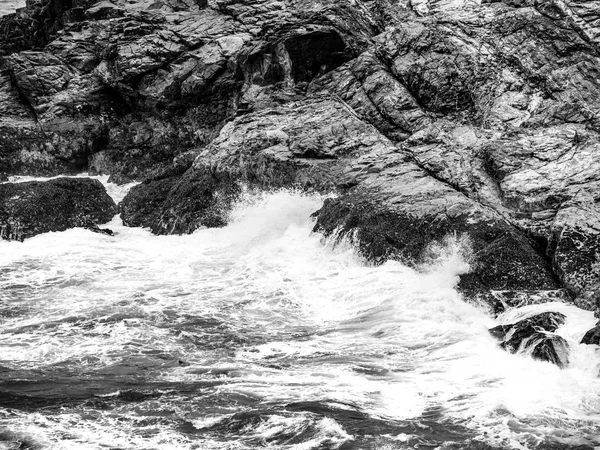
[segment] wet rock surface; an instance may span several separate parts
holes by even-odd
[[[157,234],[188,233],[200,226],[221,226],[226,223],[228,207],[240,189],[241,183],[261,188],[295,187],[325,193],[335,189],[341,175],[341,166],[347,161],[369,151],[389,145],[389,141],[368,124],[360,120],[350,108],[337,101],[314,98],[301,102],[288,104],[240,116],[223,128],[218,137],[196,156],[190,169],[182,176],[173,176],[147,182],[132,189],[121,205],[121,216],[127,225],[148,226]],[[184,162],[176,159],[173,166],[183,167]]]
[[[600,322],[598,323],[597,323],[595,327],[591,329],[587,332],[586,333],[582,339],[581,343],[584,344],[591,344],[600,345]]]
[[[190,232],[199,226],[222,226],[240,182],[263,188],[289,186],[339,194],[315,214],[317,231],[353,239],[367,259],[379,263],[393,257],[415,265],[427,259],[430,244],[453,234],[470,248],[470,272],[462,275],[460,287],[470,298],[488,298],[493,310],[559,297],[600,313],[600,216],[599,103],[600,99],[598,7],[578,0],[541,2],[525,1],[337,1],[322,2],[222,0],[205,2],[188,0],[78,1],[42,0],[0,20],[0,174],[51,175],[85,170],[110,175],[115,182],[142,181],[120,206],[123,219],[130,226],[148,226],[157,234]]]
[[[511,353],[529,354],[532,358],[553,363],[562,368],[568,364],[569,345],[564,338],[554,334],[559,327],[564,324],[566,318],[563,314],[555,312],[546,312],[522,320],[512,324],[500,325],[489,330],[491,334],[501,342],[501,347]]]
[[[495,290],[483,291],[473,296],[470,300],[481,306],[486,306],[491,316],[497,316],[511,309],[518,308],[526,306],[543,304],[553,302],[566,303],[570,302],[572,298],[568,290],[563,288],[555,290],[540,290],[536,289],[530,290]]]
[[[110,221],[116,213],[116,205],[106,192],[104,186],[97,180],[73,178],[60,178],[42,182],[35,181],[18,183],[0,183],[0,234],[3,240],[22,240],[43,233],[51,231],[62,231],[75,227],[84,227],[108,234],[105,230],[100,230],[97,225]]]
[[[179,234],[190,233],[200,227],[218,227],[226,225],[229,210],[231,203],[236,197],[239,188],[234,184],[224,181],[220,181],[208,172],[190,170],[181,177],[172,177],[149,181],[133,188],[119,205],[120,214],[124,224],[128,226],[141,226],[148,227],[156,234]]]

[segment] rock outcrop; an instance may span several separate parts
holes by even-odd
[[[54,174],[84,170],[110,174],[114,181],[142,180],[121,205],[122,218],[131,226],[148,226],[156,233],[188,233],[200,226],[221,226],[227,219],[227,210],[242,182],[259,187],[293,186],[338,193],[316,213],[316,231],[353,239],[364,257],[377,263],[392,258],[419,265],[429,244],[453,233],[470,242],[470,272],[462,276],[460,287],[469,297],[484,298],[497,314],[505,307],[563,298],[600,313],[600,160],[595,156],[600,146],[600,82],[596,73],[600,63],[600,10],[588,1],[450,1],[344,0],[304,2],[293,0],[134,0],[39,0],[0,20],[0,174]]]
[[[563,314],[554,312],[546,312],[528,318],[512,324],[498,326],[490,329],[490,333],[501,342],[501,347],[511,353],[529,354],[532,358],[553,363],[562,368],[568,364],[569,346],[565,339],[555,334],[559,326],[564,324],[566,318]]]
[[[0,84],[0,98],[7,98],[2,107],[10,109],[0,122],[0,143],[5,149],[0,162],[9,172],[46,175],[84,169],[138,179],[157,175],[178,155],[207,144],[217,135],[220,128],[238,112],[287,101],[295,96],[294,86],[300,90],[323,71],[331,70],[356,56],[374,33],[374,26],[358,7],[341,2],[328,8],[316,4],[312,10],[267,2],[251,5],[240,2],[221,2],[214,9],[193,1],[113,2],[43,0],[16,14],[2,18],[0,25],[4,55],[0,67],[4,82]]]
[[[597,323],[595,327],[586,332],[586,333],[582,339],[581,343],[583,344],[594,345],[600,345],[600,322],[598,323]]]
[[[218,137],[196,156],[190,168],[183,174],[149,181],[132,189],[121,205],[121,216],[127,225],[148,226],[157,234],[190,232],[201,226],[217,226],[226,224],[227,210],[242,183],[268,188],[294,186],[319,192],[329,192],[335,189],[341,176],[341,167],[348,161],[368,152],[391,146],[390,142],[372,126],[360,120],[353,111],[341,102],[316,98],[287,104],[240,116],[223,128]]]
[[[96,180],[80,178],[59,178],[41,182],[35,181],[15,183],[0,183],[0,235],[2,239],[11,240],[22,240],[43,233],[51,231],[62,231],[75,227],[87,227],[98,230],[97,225],[110,221],[116,213],[116,206],[114,202],[108,195],[102,184]]]
[[[352,185],[341,197],[326,204],[318,215],[317,229],[329,233],[340,229],[361,241],[364,254],[373,259],[399,256],[417,260],[424,243],[450,230],[468,234],[474,242],[476,270],[460,281],[467,290],[478,285],[516,295],[561,285],[574,294],[578,305],[592,309],[598,308],[598,280],[597,257],[598,224],[596,203],[591,199],[599,194],[597,161],[592,157],[599,143],[593,101],[598,98],[598,86],[588,64],[597,64],[596,47],[565,15],[550,15],[533,7],[517,8],[496,3],[472,8],[439,10],[432,16],[405,19],[377,38],[373,53],[383,64],[373,63],[373,56],[365,54],[320,80],[322,89],[335,91],[363,117],[396,142],[396,146],[407,155],[396,164],[388,162],[385,170],[357,178],[352,172],[364,174],[355,161],[342,185]],[[395,82],[382,86],[374,82],[392,78]],[[376,172],[376,157],[366,166]],[[407,160],[414,166],[408,171]]]

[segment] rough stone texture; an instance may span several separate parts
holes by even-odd
[[[51,231],[62,231],[75,227],[88,227],[97,228],[97,224],[109,222],[117,212],[115,202],[109,197],[101,183],[97,180],[76,178],[60,178],[42,182],[0,183],[0,231],[3,239],[20,240]]]
[[[375,39],[374,54],[388,69],[378,69],[372,54],[365,54],[327,75],[318,89],[333,90],[362,116],[397,143],[428,176],[448,185],[454,193],[448,196],[440,190],[434,197],[439,206],[446,201],[458,210],[467,202],[455,199],[458,193],[494,211],[527,241],[513,246],[510,239],[500,243],[505,258],[519,261],[519,248],[530,249],[551,266],[554,282],[566,287],[581,307],[598,309],[598,269],[597,264],[598,214],[595,200],[599,195],[597,159],[593,157],[598,144],[595,100],[599,95],[593,67],[597,64],[597,48],[565,14],[551,15],[534,7],[514,8],[499,4],[438,6],[437,14],[429,17],[430,7],[416,11],[425,18],[408,17]],[[415,230],[431,230],[437,222],[450,220],[441,205],[437,210],[427,206],[405,180],[406,172],[390,175],[388,170],[361,179],[337,201],[332,201],[322,209],[317,227],[329,233],[340,229],[348,235],[365,239],[364,250],[374,259],[408,253],[406,248],[415,243],[415,250],[407,255],[417,260],[425,242],[436,237],[436,232],[397,235],[403,220]],[[482,283],[493,289],[512,290],[509,296],[549,296],[530,289],[549,288],[550,283],[539,283],[538,271],[519,270],[521,262],[506,264],[518,269],[505,272],[492,250],[491,258],[478,264],[489,277]],[[482,247],[477,236],[478,220],[469,219],[466,227],[451,219],[449,229],[456,231],[467,228],[478,249]],[[402,88],[397,90],[391,82],[379,87],[368,75],[380,70],[379,81],[391,76]],[[395,184],[401,195],[390,194]],[[352,212],[340,213],[340,205]],[[398,210],[410,220],[398,218]],[[390,105],[396,116],[385,111]],[[423,194],[432,190],[426,188],[417,190]],[[463,287],[469,282],[462,276]]]
[[[221,127],[239,111],[247,111],[284,102],[294,96],[294,91],[304,92],[311,79],[355,57],[375,33],[375,26],[363,6],[342,1],[332,6],[317,4],[311,6],[270,2],[249,5],[244,2],[221,2],[209,9],[206,2],[182,1],[158,1],[114,2],[45,0],[0,21],[5,56],[0,62],[11,82],[7,87],[0,84],[0,100],[11,92],[16,94],[9,103],[26,112],[27,123],[4,128],[7,141],[14,140],[26,129],[39,129],[16,147],[2,151],[4,170],[13,173],[50,174],[81,170],[86,165],[97,172],[122,175],[128,179],[141,179],[159,174],[178,155],[207,144],[217,135]],[[103,151],[102,159],[94,156]]]
[[[461,277],[461,288],[473,298],[485,298],[496,313],[507,307],[560,298],[600,312],[600,160],[596,156],[600,147],[600,36],[599,3],[580,0],[519,1],[439,0],[339,0],[303,2],[296,0],[72,0],[40,0],[13,14],[0,18],[0,174],[54,174],[84,170],[110,174],[115,181],[147,181],[134,190],[121,210],[126,223],[149,226],[157,233],[189,232],[198,226],[222,225],[230,195],[239,181],[262,187],[291,185],[339,194],[316,214],[318,231],[353,239],[368,259],[379,262],[396,257],[412,264],[425,260],[429,243],[455,233],[470,242],[470,273]]]
[[[490,334],[501,341],[500,346],[511,353],[523,353],[529,355],[533,358],[553,363],[562,368],[568,364],[569,345],[563,338],[553,333],[564,323],[566,318],[562,313],[548,312],[539,314],[509,325],[500,325],[490,329]]]
[[[592,344],[596,345],[600,345],[600,322],[596,324],[596,326],[587,332],[586,333],[582,339],[581,343],[590,345]]]
[[[483,290],[467,299],[479,306],[486,307],[491,316],[497,316],[508,310],[525,306],[542,304],[553,302],[571,302],[571,296],[567,289],[547,290],[541,290],[537,289],[527,290],[494,290]]]
[[[358,119],[351,109],[339,102],[315,98],[301,103],[289,103],[283,106],[241,116],[225,126],[217,138],[196,157],[192,167],[180,179],[177,175],[154,180],[136,187],[128,194],[121,205],[121,216],[127,225],[148,226],[157,234],[190,232],[199,226],[217,226],[226,223],[227,207],[241,182],[264,188],[291,186],[323,192],[333,190],[339,181],[341,161],[346,161],[377,148],[391,144],[371,126]]]
[[[332,92],[349,105],[363,118],[374,125],[387,136],[395,140],[402,140],[427,125],[430,121],[426,114],[409,91],[372,52],[365,52],[357,58],[337,69],[316,80],[310,87],[311,91],[324,93]]]
[[[235,120],[222,129],[220,135],[198,155],[193,166],[195,170],[208,170],[220,178],[226,177],[268,187],[295,186],[322,191],[331,191],[339,182],[339,167],[346,162],[375,149],[389,145],[389,141],[379,134],[376,129],[360,120],[350,108],[337,101],[314,99],[309,99],[298,103],[290,103],[283,106],[243,116]]]
[[[156,234],[177,234],[190,233],[200,227],[218,227],[227,224],[228,208],[238,192],[238,186],[227,182],[221,182],[209,173],[200,171],[189,170],[183,177],[172,177],[156,180],[150,180],[143,184],[133,187],[119,206],[121,216],[125,225],[149,227]]]

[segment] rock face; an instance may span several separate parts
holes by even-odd
[[[319,99],[311,99],[298,103],[294,102],[241,116],[225,126],[216,139],[198,154],[189,170],[182,176],[174,176],[149,182],[132,189],[121,205],[121,216],[127,225],[150,227],[157,234],[190,232],[201,226],[220,226],[226,223],[227,210],[239,189],[239,182],[265,187],[295,186],[320,192],[328,192],[336,188],[342,163],[364,153],[390,145],[389,141],[382,136],[371,126],[360,120],[351,109],[338,102]]]
[[[62,231],[75,227],[91,227],[97,229],[97,225],[110,221],[116,213],[116,206],[113,200],[109,197],[101,183],[96,180],[72,178],[60,178],[42,182],[0,183],[0,234],[3,239],[14,240],[22,240],[43,233],[51,231]]]
[[[563,338],[553,333],[564,323],[566,318],[562,313],[548,312],[539,314],[509,325],[500,325],[490,329],[490,333],[501,342],[500,346],[511,353],[521,353],[529,355],[535,359],[551,362],[562,368],[568,364],[569,345]]]
[[[596,72],[600,64],[600,9],[593,3],[576,0],[523,1],[347,0],[301,2],[294,0],[111,0],[40,0],[13,14],[0,18],[0,174],[53,174],[85,170],[111,174],[113,181],[143,180],[122,203],[121,214],[127,225],[150,227],[156,233],[186,233],[200,226],[221,226],[241,181],[261,188],[289,186],[339,194],[316,213],[316,231],[352,239],[365,257],[378,263],[392,257],[414,265],[424,260],[428,244],[454,233],[470,243],[468,274],[461,276],[461,289],[470,297],[483,297],[497,313],[507,306],[564,298],[600,313],[600,160],[596,156],[600,148],[600,82]]]

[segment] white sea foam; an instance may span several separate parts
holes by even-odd
[[[137,184],[137,182],[133,182],[122,185],[118,185],[113,183],[108,183],[109,175],[89,175],[87,172],[74,175],[64,175],[49,177],[21,176],[10,176],[6,182],[15,183],[19,183],[31,181],[46,181],[58,178],[66,177],[71,178],[88,178],[95,179],[103,183],[108,193],[113,199],[118,204],[125,196],[130,189]]]
[[[549,437],[600,445],[596,435],[600,432],[600,358],[597,347],[578,344],[583,333],[594,325],[593,314],[568,305],[552,303],[527,307],[494,320],[462,299],[455,287],[460,275],[469,270],[469,240],[454,237],[431,248],[429,263],[414,269],[393,261],[377,267],[364,263],[348,245],[333,247],[312,231],[310,215],[322,205],[323,197],[283,190],[264,194],[248,193],[231,214],[231,224],[221,229],[202,229],[185,236],[152,236],[148,230],[123,227],[118,218],[107,225],[117,233],[113,238],[79,229],[41,235],[25,241],[0,243],[0,305],[7,313],[0,321],[0,365],[13,369],[52,371],[58,366],[88,374],[138,374],[141,366],[154,383],[173,384],[215,383],[204,392],[226,400],[202,414],[187,400],[165,400],[180,418],[205,431],[246,405],[283,405],[295,402],[315,402],[345,407],[385,421],[418,420],[432,416],[471,428],[483,438],[510,448],[527,448],[533,441]],[[52,448],[63,448],[66,430],[76,435],[77,448],[100,448],[104,444],[129,448],[193,448],[194,439],[164,424],[155,426],[158,434],[148,435],[140,425],[131,432],[131,421],[142,415],[135,407],[122,406],[89,420],[77,413],[51,415],[19,413],[16,419],[5,415],[0,422],[16,432],[27,433]],[[568,320],[559,332],[571,345],[570,365],[565,369],[500,350],[487,328],[548,310],[563,312]],[[255,429],[240,432],[239,448],[244,448],[244,439],[268,439],[293,427],[314,426],[322,430],[290,448],[334,447],[355,438],[333,419],[303,414],[272,416]],[[230,448],[226,442],[203,441],[206,448]],[[114,198],[121,198],[127,190],[108,185]],[[389,440],[410,438],[401,432]]]

